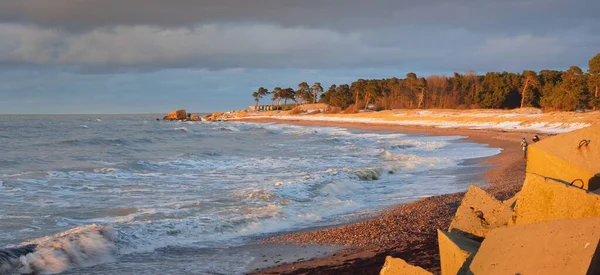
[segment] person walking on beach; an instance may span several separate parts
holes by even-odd
[[[524,157],[525,159],[527,156],[527,150],[528,144],[525,138],[522,138],[521,145],[523,151]]]

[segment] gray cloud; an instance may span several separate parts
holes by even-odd
[[[468,28],[478,28],[482,27],[499,29],[519,26],[521,30],[542,30],[549,27],[567,26],[590,19],[598,21],[597,12],[600,8],[600,2],[592,0],[565,1],[559,0],[417,0],[305,0],[301,1],[291,0],[169,0],[19,0],[19,1],[0,1],[0,21],[28,23],[70,29],[79,29],[121,25],[140,25],[181,26],[210,23],[247,22],[274,24],[286,26],[304,26],[320,28],[355,29],[388,26],[396,26],[400,24],[423,24],[457,26]]]
[[[362,0],[205,0],[20,0],[0,2],[0,65],[73,66],[102,71],[117,71],[125,68],[146,70],[183,67],[216,69],[231,68],[316,68],[393,67],[429,71],[438,70],[520,70],[526,68],[565,67],[571,64],[584,64],[599,48],[600,18],[595,14],[600,8],[600,1],[582,0],[575,1],[545,0],[423,0],[419,1],[377,0],[367,2]]]

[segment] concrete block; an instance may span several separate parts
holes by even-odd
[[[511,218],[513,213],[511,208],[492,197],[480,188],[474,185],[471,185],[460,205],[452,221],[448,231],[460,231],[469,235],[482,238],[486,235],[489,230],[506,225]]]
[[[518,191],[512,198],[502,201],[503,204],[508,206],[512,209],[514,209],[519,193]]]
[[[512,274],[542,274],[546,275],[559,274],[580,275],[600,274],[599,262],[600,218],[585,218],[572,220],[558,220],[492,230],[483,242],[469,267],[471,274],[499,275]]]
[[[548,178],[533,174],[526,174],[525,182],[517,200],[514,217],[514,225],[528,224],[543,221],[562,219],[568,219],[590,217],[600,217],[600,195]]]
[[[600,188],[600,124],[548,138],[529,146],[527,164],[527,172],[561,180],[569,183],[577,179],[576,184],[587,190],[595,190]]]
[[[420,267],[411,265],[407,263],[407,262],[400,258],[394,258],[390,256],[387,256],[383,267],[380,272],[380,275],[431,275],[432,273],[425,270]]]
[[[468,268],[472,260],[474,255],[480,247],[480,243],[465,237],[461,234],[458,234],[454,232],[445,232],[438,229],[438,241],[440,254],[441,274],[444,275],[448,275],[467,274]]]
[[[425,270],[420,267],[414,266],[409,264],[402,259],[398,258],[394,258],[390,256],[387,256],[384,265],[380,271],[380,275],[432,275],[432,273]]]

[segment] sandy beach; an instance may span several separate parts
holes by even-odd
[[[266,244],[295,245],[303,246],[310,245],[327,245],[345,248],[329,256],[297,261],[259,270],[255,274],[378,274],[384,262],[385,256],[401,257],[411,264],[418,265],[434,273],[440,272],[436,228],[447,229],[465,192],[461,192],[425,198],[414,202],[391,207],[375,217],[356,223],[312,231],[292,233],[269,238],[261,241]],[[479,160],[490,167],[483,174],[486,184],[485,189],[499,200],[509,199],[521,188],[525,174],[525,163],[519,143],[522,137],[530,138],[537,134],[543,139],[548,136],[532,132],[523,132],[492,130],[476,130],[360,123],[288,120],[261,118],[247,119],[251,122],[271,122],[310,126],[331,126],[374,131],[387,131],[431,135],[443,135],[464,136],[467,140],[503,149],[500,154]]]

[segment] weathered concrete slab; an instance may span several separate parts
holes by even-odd
[[[517,199],[520,192],[517,192],[512,198],[502,201],[503,204],[509,206],[513,210],[516,204]]]
[[[600,188],[600,124],[548,138],[529,146],[527,165],[527,172],[561,180],[569,183],[575,180],[580,180],[576,184],[587,190],[595,190]]]
[[[599,258],[600,254],[598,250],[600,238],[600,218],[585,218],[570,220],[558,220],[513,227],[495,229],[488,234],[474,258],[469,268],[472,274],[484,274],[488,275],[503,274],[567,274],[571,275],[600,274]]]
[[[441,274],[444,275],[448,275],[467,274],[468,269],[474,255],[480,247],[480,243],[465,237],[463,235],[452,232],[445,232],[438,229],[438,241],[440,254]]]
[[[475,185],[471,185],[460,205],[452,221],[448,231],[454,231],[458,230],[476,237],[485,237],[488,231],[496,227],[506,226],[511,217],[513,212],[510,206],[504,204],[492,197],[483,190]]]
[[[380,271],[380,275],[432,275],[432,273],[425,270],[423,268],[411,265],[402,259],[398,258],[394,258],[390,256],[387,256],[384,265]]]
[[[525,182],[517,200],[515,209],[514,222],[510,224],[519,225],[551,220],[580,218],[591,217],[600,217],[600,195],[583,190],[577,187],[571,186],[555,180],[532,174],[526,174]]]

